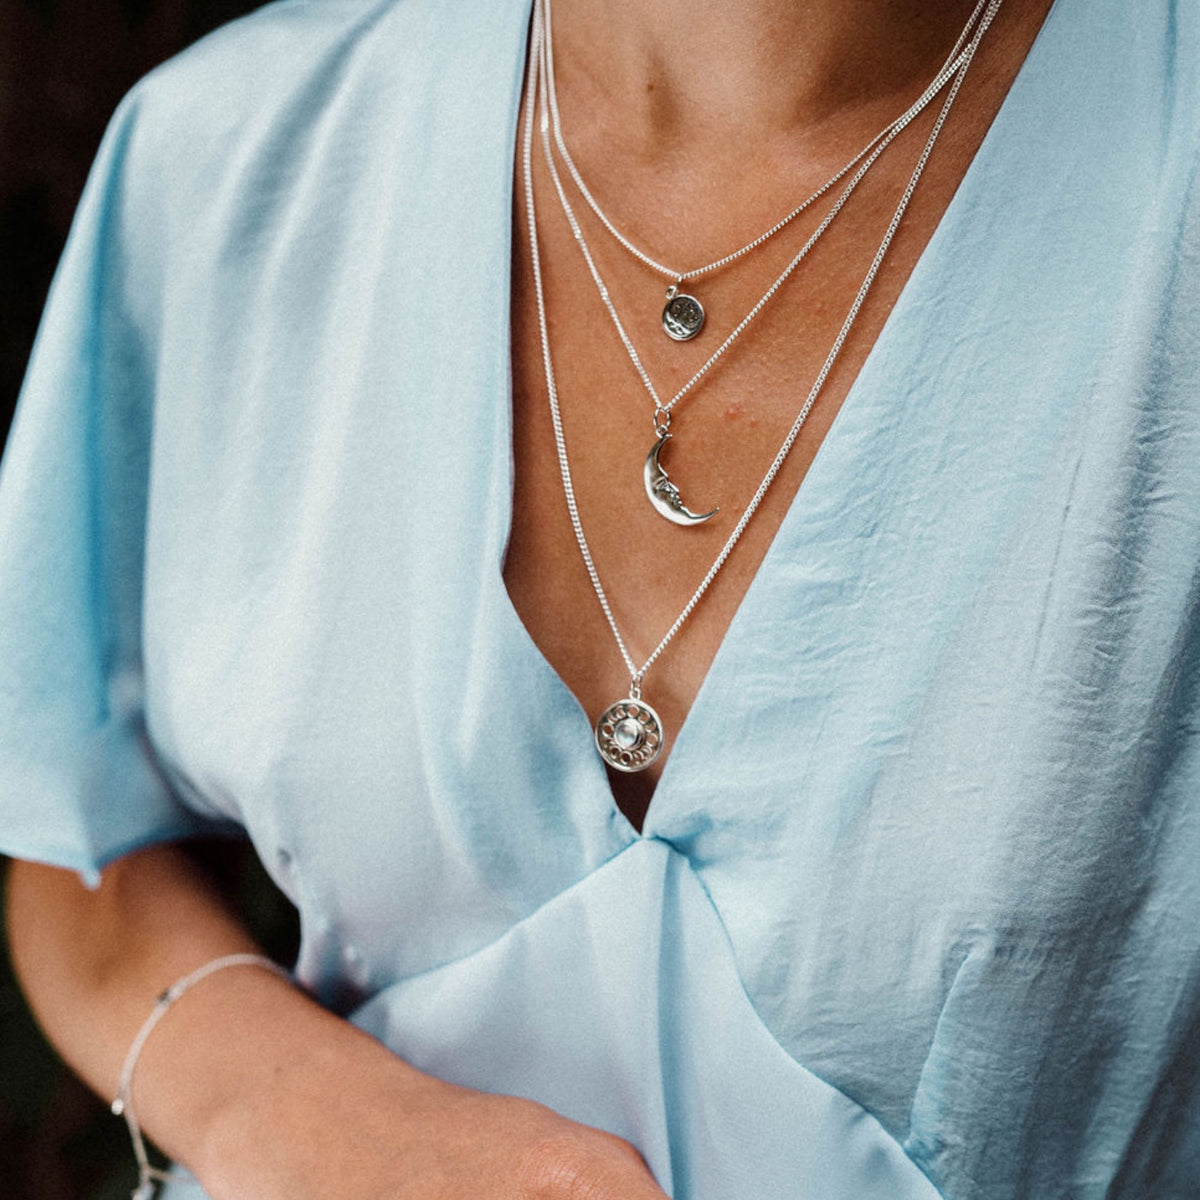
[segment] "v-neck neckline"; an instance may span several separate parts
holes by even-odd
[[[959,212],[970,203],[978,180],[1001,139],[1009,136],[1005,128],[1022,94],[1041,77],[1039,62],[1052,51],[1053,23],[1059,22],[1066,0],[1053,0],[971,159],[899,291],[880,330],[863,359],[796,490],[777,529],[739,601],[678,730],[660,776],[652,792],[639,829],[619,805],[594,743],[593,724],[584,706],[532,636],[513,603],[502,575],[512,530],[515,480],[513,442],[515,431],[512,360],[512,233],[515,214],[513,205],[520,179],[521,104],[529,49],[529,32],[522,43],[506,140],[512,185],[505,214],[508,284],[500,318],[504,323],[502,346],[507,362],[503,376],[507,382],[505,419],[498,423],[498,432],[506,441],[510,483],[504,498],[507,506],[495,526],[503,532],[493,561],[502,602],[515,628],[542,669],[573,704],[578,720],[580,753],[586,754],[608,808],[606,816],[617,821],[627,843],[658,837],[677,778],[685,773],[696,727],[704,724],[710,697],[728,672],[727,661],[732,657],[781,557],[794,542],[814,492],[819,495],[848,425],[861,421],[869,405],[858,393],[867,391],[909,311],[916,303],[935,262],[944,258],[943,243],[951,234]],[[524,0],[527,30],[532,25],[532,1]]]

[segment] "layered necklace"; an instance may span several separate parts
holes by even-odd
[[[660,716],[642,696],[645,677],[695,609],[729,557],[783,465],[838,358],[884,260],[981,41],[1000,7],[1001,0],[980,0],[947,64],[949,89],[921,153],[840,328],[792,424],[747,507],[693,594],[647,658],[639,665],[630,652],[616,620],[586,538],[574,488],[550,347],[532,171],[532,152],[535,120],[539,123],[550,172],[563,207],[606,307],[655,402],[656,429],[662,438],[669,433],[670,410],[710,368],[717,354],[667,406],[660,403],[628,338],[583,239],[554,164],[549,145],[551,124],[558,125],[556,101],[551,98],[552,66],[548,60],[547,0],[536,0],[532,23],[521,151],[523,186],[544,372],[563,491],[574,535],[595,594],[631,680],[627,696],[609,705],[595,722],[595,744],[604,761],[617,770],[634,773],[651,765],[660,756],[668,738]],[[721,354],[779,289],[849,197],[846,189],[819,230],[721,348]],[[890,125],[816,195],[828,190],[859,162],[850,190],[900,129]],[[725,261],[743,256],[778,231],[774,227]],[[779,229],[811,203],[815,196],[785,217]],[[582,182],[572,164],[569,168],[582,193]],[[937,94],[927,89],[921,107]],[[700,272],[680,273],[679,282]],[[558,136],[560,154],[569,162]],[[602,218],[616,238],[624,239]],[[679,298],[678,285],[669,302]],[[716,271],[722,260],[705,269]]]
[[[660,459],[672,436],[671,425],[674,408],[696,389],[790,278],[836,218],[873,165],[892,142],[962,70],[972,50],[971,35],[985,10],[987,0],[980,0],[943,65],[920,97],[901,115],[877,133],[848,163],[770,228],[744,246],[704,266],[679,273],[655,261],[620,232],[596,202],[567,149],[558,105],[553,52],[552,0],[543,0],[541,16],[544,31],[538,49],[539,93],[542,107],[541,136],[545,161],[561,207],[604,306],[650,400],[654,439],[643,465],[643,485],[648,502],[659,515],[677,525],[687,527],[705,523],[719,512],[719,507],[698,514],[687,507]],[[616,309],[560,177],[550,137],[579,192],[603,226],[623,249],[655,271],[674,277],[663,313],[663,328],[676,341],[688,340],[698,334],[704,321],[703,308],[696,297],[678,292],[684,280],[711,273],[740,260],[761,246],[854,171],[819,224],[763,294],[691,377],[670,398],[662,399]],[[678,314],[683,308],[698,318],[684,335]]]
[[[706,264],[681,270],[661,263],[627,237],[605,213],[584,180],[566,144],[557,97],[551,0],[543,0],[543,37],[540,67],[546,82],[545,99],[555,146],[578,192],[605,230],[626,252],[650,270],[669,280],[661,320],[662,331],[675,342],[689,341],[705,327],[706,311],[698,296],[682,291],[685,283],[716,272],[739,261],[772,239],[830,190],[869,155],[868,167],[891,140],[916,118],[961,67],[970,34],[985,5],[978,5],[940,70],[921,97],[899,117],[877,133],[856,155],[815,191],[750,242]],[[784,277],[792,272],[811,247],[807,246],[792,262]],[[839,211],[866,167],[835,207]],[[782,282],[780,278],[773,287],[772,294]]]

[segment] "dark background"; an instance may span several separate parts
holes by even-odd
[[[255,0],[0,0],[0,432],[6,433],[46,292],[89,166],[108,119],[124,92],[145,72],[210,29],[257,6]],[[0,940],[0,1200],[127,1200],[136,1174],[124,1124],[69,1074],[40,1036],[21,999]],[[223,877],[227,888],[271,953],[287,961],[294,952],[296,934],[293,914],[271,887],[244,846],[229,844],[196,848]]]

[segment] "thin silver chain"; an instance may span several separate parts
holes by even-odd
[[[916,117],[959,68],[971,30],[988,1],[980,0],[943,65],[926,91],[911,108],[877,134],[848,162],[816,191],[765,231],[744,246],[705,265],[681,272],[662,264],[638,247],[620,231],[602,209],[583,179],[565,142],[558,103],[554,65],[553,32],[551,0],[544,0],[544,72],[548,80],[549,111],[555,144],[574,183],[590,209],[614,239],[643,264],[679,284],[717,270],[743,257],[781,231],[837,183],[876,146],[878,142],[899,126],[903,127]]]
[[[526,110],[522,143],[522,165],[526,212],[537,307],[540,339],[558,461],[570,520],[588,575],[624,662],[634,681],[630,691],[634,698],[640,697],[639,674],[615,619],[589,548],[578,509],[569,462],[557,393],[556,381],[550,352],[532,176],[532,145],[543,31],[541,0],[535,0],[525,99]]]
[[[986,9],[965,51],[956,76],[871,264],[806,399],[767,472],[729,538],[682,611],[639,669],[618,627],[584,533],[574,489],[550,351],[532,179],[532,149],[534,114],[539,92],[544,33],[542,0],[536,0],[527,81],[525,123],[522,144],[523,182],[543,360],[558,459],[569,517],[589,577],[631,679],[630,698],[640,699],[643,679],[696,607],[727,560],[778,473],[797,438],[838,357],[888,251],[983,36],[999,10],[1002,0],[986,0]]]
[[[979,28],[970,34],[989,0],[979,0],[949,59],[919,99],[880,134],[850,163],[807,202],[805,206],[843,177],[855,163],[862,163],[812,234],[764,294],[700,367],[664,404],[619,316],[607,286],[601,276],[556,167],[550,143],[550,131],[553,124],[553,64],[549,51],[548,29],[545,25],[538,52],[542,107],[540,124],[544,155],[561,206],[607,312],[634,367],[654,405],[653,417],[656,433],[661,435],[669,430],[671,414],[676,405],[700,383],[791,276],[833,222],[873,164],[893,140],[922,112],[951,79],[963,70],[977,44]],[[559,149],[570,169],[571,163],[560,140]],[[582,180],[575,174],[576,183],[587,196]],[[549,15],[548,1],[543,8],[543,23]],[[740,256],[741,251],[726,260]]]

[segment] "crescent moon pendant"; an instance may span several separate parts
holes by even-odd
[[[718,508],[699,514],[691,512],[684,504],[677,488],[659,462],[660,453],[672,434],[663,433],[645,459],[643,475],[645,490],[650,503],[661,516],[680,526],[693,526],[707,521],[718,512]]]

